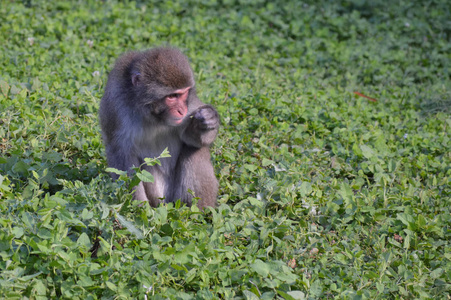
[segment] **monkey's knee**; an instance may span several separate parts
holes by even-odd
[[[199,174],[195,181],[195,186],[194,184],[193,189],[195,196],[199,198],[197,206],[202,209],[208,206],[213,207],[217,207],[217,197],[219,184],[215,176],[212,167],[209,171],[205,170],[204,172]]]
[[[148,201],[148,200],[144,187],[143,182],[140,182],[138,185],[133,188],[134,192],[133,194],[133,198],[134,200],[143,201]]]

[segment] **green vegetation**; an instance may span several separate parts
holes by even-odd
[[[275,299],[450,299],[451,279],[451,7],[449,0],[385,1],[209,0],[129,2],[95,1],[5,1],[0,6],[0,298],[15,299],[144,299]],[[220,182],[219,206],[204,213],[172,203],[155,209],[135,204],[126,188],[127,180],[113,182],[105,172],[106,163],[96,114],[110,67],[121,52],[168,44],[181,48],[192,61],[200,98],[216,106],[222,118],[222,129],[211,152]],[[375,98],[377,102],[358,96],[354,91]]]

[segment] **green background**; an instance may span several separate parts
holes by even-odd
[[[9,299],[132,299],[148,297],[166,299],[448,299],[451,286],[451,152],[451,73],[451,4],[447,1],[275,1],[195,0],[170,2],[152,1],[125,2],[103,1],[2,1],[0,8],[0,220],[0,296]],[[98,107],[108,73],[120,53],[164,45],[178,46],[191,60],[200,99],[217,107],[223,124],[211,153],[220,186],[217,208],[201,212],[172,203],[155,209],[132,202],[126,178],[114,183],[105,172],[106,165],[97,116]],[[354,91],[376,99],[376,103],[356,95]]]

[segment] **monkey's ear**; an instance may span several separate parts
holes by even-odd
[[[133,71],[132,74],[132,82],[133,86],[137,86],[139,83],[141,79],[141,73],[137,71]]]

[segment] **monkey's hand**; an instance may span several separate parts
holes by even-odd
[[[187,144],[194,147],[201,148],[199,147],[209,146],[214,140],[217,134],[220,122],[218,113],[211,105],[205,105],[200,107],[191,114],[187,125],[184,129],[181,135],[182,140]]]
[[[194,127],[196,127],[201,130],[210,130],[217,129],[219,126],[219,117],[217,112],[212,106],[206,105],[199,108],[194,112],[192,116],[192,120]]]

